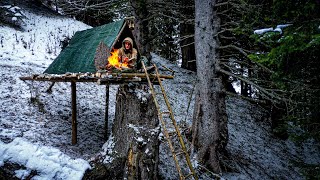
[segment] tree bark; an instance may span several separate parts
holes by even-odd
[[[126,157],[125,170],[124,178],[133,179],[157,179],[158,173],[158,168],[159,146],[158,135],[160,132],[158,117],[156,108],[151,95],[141,90],[136,91],[136,87],[131,87],[124,85],[119,88],[117,96],[116,115],[113,127],[113,132],[115,145],[114,149],[117,153],[117,157]],[[141,100],[136,93],[145,93]]]
[[[195,41],[197,73],[198,83],[197,81],[196,98],[192,131],[193,129],[193,142],[195,143],[195,147],[198,151],[198,160],[208,167],[210,169],[216,173],[221,173],[220,161],[222,154],[225,150],[228,138],[226,109],[225,104],[225,90],[223,86],[221,75],[218,73],[219,69],[219,55],[217,51],[219,44],[218,40],[216,39],[218,30],[219,30],[220,21],[214,9],[215,0],[195,0]]]
[[[190,11],[194,12],[194,8],[191,8],[194,3],[193,1],[187,1],[181,0],[181,3],[187,5],[180,8],[181,13],[184,15],[182,20],[181,18],[182,23],[180,23],[180,36],[181,40],[180,45],[181,49],[182,61],[181,67],[189,70],[196,71],[196,63],[195,59],[196,59],[195,53],[194,36],[193,36],[195,32],[194,28],[195,28],[193,23],[187,22],[189,21],[185,18],[191,15],[194,19],[194,13],[191,14]],[[185,7],[189,5],[189,8]]]
[[[130,5],[132,6],[133,10],[132,14],[134,15],[135,19],[135,27],[133,33],[139,50],[141,55],[144,56],[150,61],[151,59],[150,48],[151,50],[149,36],[149,23],[147,19],[150,15],[149,10],[148,12],[147,2],[143,0],[130,0]]]
[[[111,140],[113,146],[111,150],[99,153],[92,162],[94,163],[94,168],[86,173],[83,179],[134,179],[158,179],[159,146],[159,142],[158,138],[160,131],[158,116],[156,108],[153,100],[151,94],[140,85],[128,84],[130,85],[120,85],[116,99],[116,111],[114,123],[112,128],[113,140]],[[104,161],[111,157],[112,161]]]
[[[76,98],[77,100],[76,95],[76,83],[75,81],[71,81],[71,94],[72,110],[72,145],[78,144],[77,143],[77,123],[78,125],[77,120],[77,105]]]
[[[186,24],[182,23],[180,26],[180,32],[181,36],[183,39],[180,44],[181,48],[182,58],[182,63],[181,67],[189,70],[196,71],[196,63],[195,59],[196,59],[195,53],[194,38],[192,37],[187,37],[186,39],[186,36],[191,36],[189,35],[194,34],[194,25]]]

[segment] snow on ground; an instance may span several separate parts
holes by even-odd
[[[37,170],[39,178],[44,177],[52,177],[54,172],[56,177],[65,177],[67,173],[74,174],[75,179],[81,179],[85,169],[89,168],[88,160],[103,149],[112,150],[111,146],[102,148],[106,141],[103,139],[104,130],[105,96],[105,87],[92,83],[77,83],[78,136],[78,141],[77,145],[71,145],[71,89],[69,83],[57,83],[53,86],[52,93],[45,92],[51,83],[45,82],[22,82],[19,77],[43,72],[61,51],[60,42],[66,37],[71,37],[76,31],[86,29],[91,27],[72,19],[56,16],[37,15],[25,10],[26,22],[25,31],[18,31],[8,27],[0,27],[0,121],[0,166],[9,161],[20,163],[27,168],[16,171],[16,176],[22,179],[32,170]],[[291,163],[294,160],[316,164],[320,164],[320,145],[312,141],[301,145],[295,145],[290,140],[285,141],[273,138],[270,133],[270,126],[257,106],[230,96],[227,100],[227,111],[229,119],[229,143],[227,147],[232,157],[230,163],[238,172],[224,174],[223,177],[227,179],[303,179],[298,168]],[[195,79],[195,73],[181,68],[152,53],[154,62],[158,65],[160,70],[164,72],[161,64],[176,71],[174,80],[164,80],[164,85],[176,119],[182,126],[187,127],[191,125],[194,100],[193,93]],[[159,171],[162,177],[169,179],[174,179],[176,171],[168,150],[163,143],[160,147],[160,160]],[[115,111],[115,97],[117,86],[110,86],[109,127],[111,127]],[[203,171],[200,179],[210,179],[210,173]],[[39,165],[35,162],[44,162]]]
[[[289,140],[282,140],[274,137],[271,133],[271,126],[265,116],[265,115],[257,105],[242,101],[229,97],[227,105],[227,110],[229,121],[228,125],[229,133],[229,142],[227,146],[228,151],[232,154],[233,161],[232,163],[241,173],[241,179],[304,179],[299,168],[294,163],[295,161],[313,164],[320,164],[320,144],[316,143],[311,140],[301,144],[295,144]],[[231,174],[226,174],[227,179],[231,179],[231,177],[238,179],[239,173],[235,176]]]
[[[24,82],[19,79],[20,76],[28,76],[32,74],[41,73],[45,70],[61,50],[60,43],[67,37],[71,37],[77,31],[86,29],[90,27],[82,23],[69,18],[65,18],[57,16],[48,16],[35,14],[25,10],[21,12],[28,18],[25,21],[24,31],[20,31],[7,27],[0,27],[0,37],[1,41],[0,48],[0,117],[1,121],[0,126],[0,161],[2,166],[5,161],[17,162],[27,167],[27,171],[34,169],[38,171],[38,179],[54,179],[54,177],[65,179],[80,179],[86,169],[90,167],[87,161],[73,158],[83,158],[88,157],[91,152],[91,144],[97,142],[89,142],[75,146],[70,146],[70,133],[71,125],[69,118],[71,114],[69,96],[69,85],[65,83],[57,83],[53,88],[54,93],[50,94],[43,93],[50,84],[45,82],[37,83]],[[84,102],[81,106],[86,106],[79,111],[84,118],[82,120],[93,118],[93,122],[102,119],[101,112],[87,113],[88,109],[94,109],[94,104]],[[95,86],[90,86],[92,92],[103,91]],[[84,96],[96,96],[86,93],[79,93],[81,99]],[[28,174],[17,171],[17,175],[21,178]],[[94,126],[103,126],[98,123],[88,129],[92,130],[99,129]],[[100,136],[94,135],[93,141],[102,139]],[[77,89],[89,88],[84,85],[80,85]],[[88,138],[93,135],[86,132],[85,137]],[[86,127],[80,127],[79,131]],[[79,137],[83,137],[81,131]],[[34,97],[34,101],[30,100]],[[97,146],[93,148],[100,148]]]
[[[239,172],[227,173],[223,174],[222,178],[229,179],[304,179],[300,170],[294,162],[302,162],[315,165],[320,163],[320,143],[309,140],[301,144],[296,144],[289,140],[282,140],[274,137],[271,132],[271,125],[267,115],[259,106],[234,97],[228,97],[226,105],[228,118],[229,141],[227,148],[231,158],[227,163]],[[182,69],[162,58],[152,53],[155,62],[160,70],[162,64],[176,72],[174,80],[164,80],[164,85],[169,98],[170,103],[173,107],[176,120],[182,125],[191,126],[194,101],[193,87],[195,80],[195,73]],[[160,162],[159,169],[160,173],[165,174],[168,179],[175,176],[174,162],[171,157],[166,156],[171,153],[164,143],[160,145]],[[210,179],[210,173],[207,172],[200,175],[200,179]]]
[[[72,159],[68,156],[62,153],[59,149],[51,147],[34,145],[21,138],[16,138],[11,142],[7,144],[0,142],[1,147],[0,150],[0,165],[4,163],[4,161],[9,161],[23,165],[28,169],[26,170],[17,170],[16,173],[18,178],[25,179],[31,172],[31,170],[36,170],[38,175],[34,176],[33,179],[81,179],[84,171],[90,167],[89,163],[82,159]]]

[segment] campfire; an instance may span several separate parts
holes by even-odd
[[[118,49],[114,49],[110,52],[111,54],[108,58],[108,63],[106,67],[106,69],[111,70],[113,69],[111,68],[115,68],[119,70],[131,69],[128,65],[128,63],[126,62],[120,62],[120,60],[118,56]]]

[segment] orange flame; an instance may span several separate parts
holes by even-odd
[[[107,69],[111,69],[109,68],[114,67],[120,70],[122,70],[124,68],[129,68],[128,63],[126,62],[122,62],[124,63],[119,62],[118,54],[119,50],[118,49],[114,49],[109,53],[111,54],[108,58],[108,62]]]

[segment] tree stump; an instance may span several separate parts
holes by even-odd
[[[113,140],[112,141],[113,146],[112,153],[108,152],[111,157],[112,161],[101,167],[101,164],[95,166],[99,172],[95,175],[91,172],[87,173],[84,179],[101,179],[105,178],[112,179],[158,179],[159,146],[158,136],[160,131],[158,116],[156,108],[153,100],[151,94],[140,85],[135,85],[129,82],[129,85],[120,85],[118,91],[116,99],[116,111],[114,123],[112,129]]]
[[[160,131],[158,117],[156,108],[150,93],[146,91],[139,85],[128,84],[130,85],[126,85],[120,86],[117,95],[116,114],[112,133],[113,131],[115,145],[114,149],[120,157],[127,157],[126,162],[126,170],[125,175],[129,179],[157,179],[157,170],[159,151],[159,145],[158,136]]]

